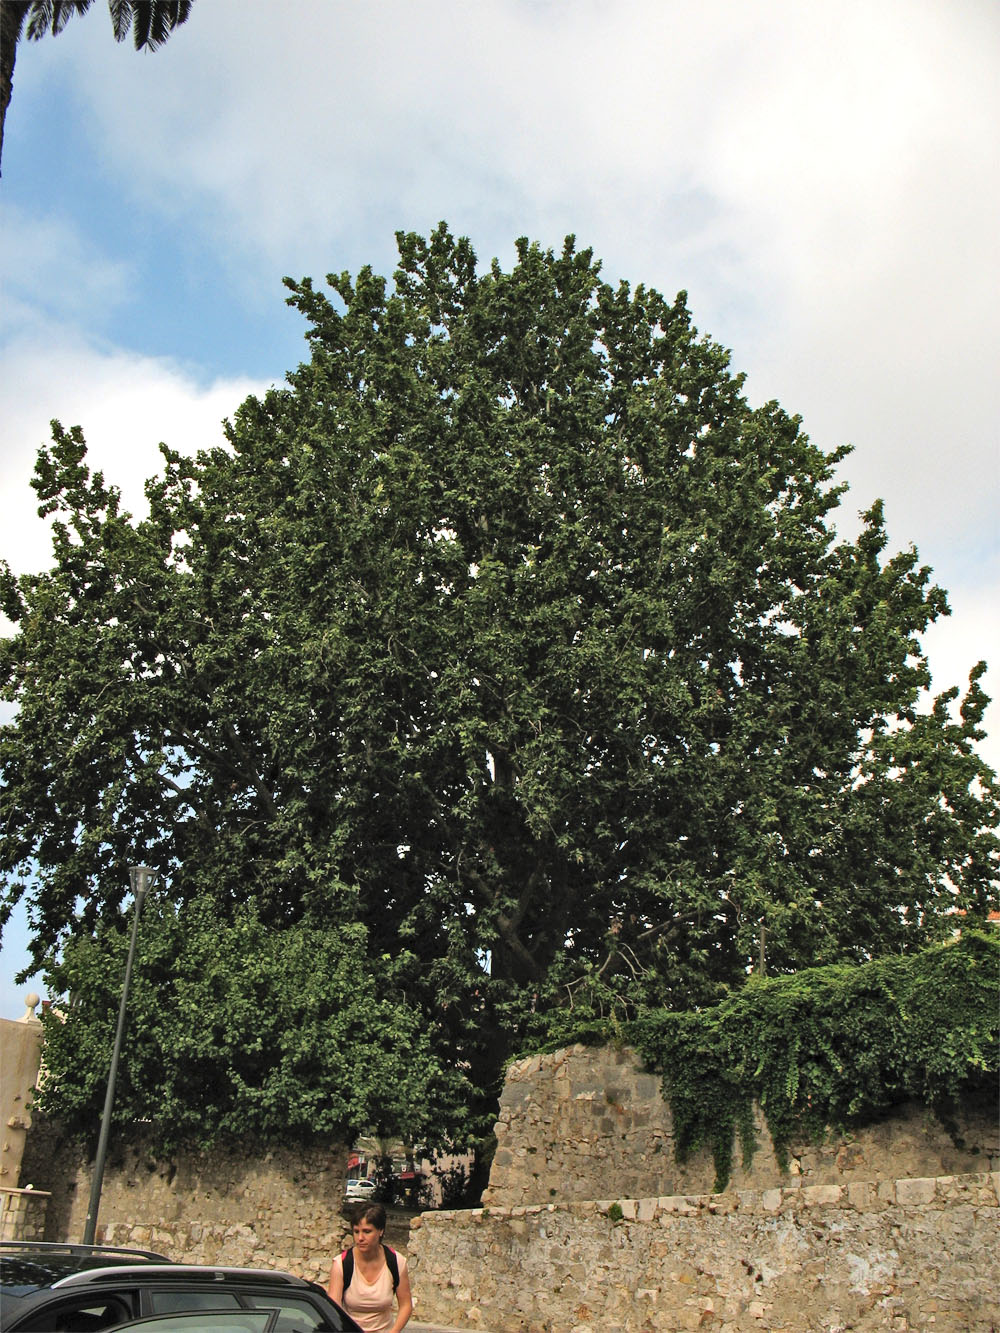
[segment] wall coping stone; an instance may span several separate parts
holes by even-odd
[[[825,1208],[845,1208],[854,1212],[882,1212],[888,1207],[926,1207],[936,1203],[951,1204],[967,1196],[968,1202],[987,1207],[1000,1207],[1000,1171],[973,1174],[849,1183],[841,1185],[804,1185],[796,1181],[784,1187],[764,1190],[741,1190],[715,1194],[657,1196],[635,1199],[624,1198],[513,1206],[491,1206],[464,1210],[440,1210],[415,1218],[412,1226],[432,1225],[469,1226],[485,1220],[521,1220],[556,1211],[578,1216],[609,1212],[615,1205],[621,1209],[623,1220],[648,1222],[668,1219],[672,1215],[696,1216],[700,1214],[719,1215],[738,1212],[753,1214],[793,1213]]]

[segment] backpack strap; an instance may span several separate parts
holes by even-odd
[[[397,1291],[399,1283],[399,1271],[398,1258],[396,1252],[391,1248],[383,1243],[382,1247],[385,1255],[386,1263],[392,1279],[393,1285],[393,1293]]]
[[[382,1247],[384,1253],[386,1264],[392,1279],[394,1294],[397,1290],[399,1283],[399,1271],[398,1256],[394,1250],[383,1243]],[[342,1252],[341,1257],[343,1273],[343,1291],[346,1291],[352,1279],[354,1270],[354,1264],[353,1247]]]

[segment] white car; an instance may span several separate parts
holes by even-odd
[[[369,1201],[374,1197],[376,1182],[370,1178],[361,1178],[347,1181],[345,1193],[345,1198],[350,1201]]]

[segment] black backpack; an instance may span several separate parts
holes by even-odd
[[[387,1266],[391,1275],[394,1294],[397,1290],[399,1281],[399,1270],[398,1259],[395,1251],[383,1243],[382,1246]],[[345,1293],[352,1279],[354,1270],[353,1248],[344,1251],[341,1256],[344,1279],[342,1288]]]

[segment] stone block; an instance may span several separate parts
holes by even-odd
[[[699,1213],[698,1199],[680,1195],[675,1195],[658,1200],[658,1205],[664,1217],[669,1214],[684,1216],[695,1216]]]
[[[932,1178],[917,1178],[913,1179],[896,1180],[895,1185],[896,1202],[900,1205],[926,1205],[934,1200],[936,1192],[936,1180]]]
[[[738,1196],[730,1193],[724,1193],[711,1196],[705,1201],[704,1207],[709,1214],[727,1215],[738,1210],[740,1205]]]
[[[866,1211],[872,1207],[876,1199],[876,1186],[874,1182],[865,1181],[850,1182],[847,1186],[847,1201],[849,1206],[858,1211]]]
[[[839,1185],[804,1185],[801,1191],[802,1200],[805,1205],[810,1207],[839,1205],[843,1199],[843,1187]]]

